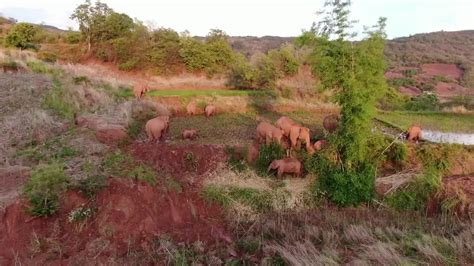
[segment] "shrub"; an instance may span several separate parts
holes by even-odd
[[[420,86],[420,89],[424,91],[433,91],[435,89],[435,85],[433,83],[429,82],[424,82],[426,83],[422,83]]]
[[[15,47],[23,49],[35,48],[36,46],[35,41],[34,43],[34,38],[38,31],[38,28],[32,24],[26,23],[18,23],[13,26],[10,30],[6,36],[5,42],[7,46]]]
[[[138,59],[130,59],[123,63],[119,64],[118,69],[124,71],[130,71],[134,69],[138,66]]]
[[[228,75],[228,81],[227,85],[235,88],[242,89],[254,89],[254,81],[256,77],[256,72],[250,64],[246,60],[243,56],[237,58],[231,68]]]
[[[400,110],[405,109],[408,98],[407,96],[402,94],[396,89],[392,87],[389,87],[384,97],[381,97],[378,104],[378,107],[384,110]]]
[[[268,89],[274,89],[276,84],[276,81],[278,77],[278,72],[277,68],[272,60],[265,56],[258,62],[257,63],[256,70],[255,85],[257,88]]]
[[[307,170],[319,176],[317,180],[313,185],[312,191],[320,190],[333,202],[341,206],[357,205],[361,203],[368,202],[372,199],[375,193],[375,167],[371,164],[363,164],[355,169],[341,169],[341,167],[330,161],[324,156],[317,154],[306,161],[305,166]]]
[[[403,165],[406,161],[408,157],[408,149],[405,143],[397,141],[395,141],[390,147],[387,151],[386,154],[388,160],[398,164],[402,164]]]
[[[82,40],[82,36],[80,32],[68,32],[66,35],[65,39],[68,44],[76,44],[78,43]]]
[[[417,81],[411,78],[393,78],[395,79],[390,79],[387,81],[389,85],[390,85],[396,88],[403,87],[416,87],[417,85]]]
[[[409,77],[410,78],[416,75],[416,73],[417,75],[419,71],[416,69],[406,69],[402,71],[402,72],[405,77]]]
[[[436,95],[432,94],[423,94],[419,96],[413,97],[405,104],[405,108],[408,110],[413,111],[435,111],[439,110],[439,105],[440,107],[439,101]]]
[[[285,150],[278,144],[274,142],[268,145],[261,145],[260,149],[259,150],[259,156],[256,161],[255,165],[256,165],[257,172],[262,175],[266,175],[268,167],[274,159],[275,160],[284,158],[285,154]]]
[[[98,175],[94,175],[81,180],[76,184],[72,186],[72,188],[77,189],[83,193],[86,197],[91,198],[100,190],[106,186],[106,182],[107,178],[104,176]]]
[[[59,209],[59,194],[65,190],[69,177],[64,172],[62,164],[56,163],[46,165],[39,165],[32,171],[30,179],[26,183],[24,191],[29,200],[31,206],[28,211],[35,216],[48,216],[53,214]]]
[[[132,169],[128,174],[128,178],[129,177],[136,180],[144,181],[153,186],[155,186],[157,182],[156,173],[154,169],[148,166],[141,164]]]
[[[441,182],[441,177],[437,171],[426,171],[423,175],[419,176],[416,180],[410,183],[407,187],[400,189],[389,195],[385,198],[385,202],[389,205],[399,210],[408,210],[413,211],[422,210],[425,206],[428,200],[436,193],[440,186]]]

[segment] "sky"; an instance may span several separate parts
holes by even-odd
[[[210,29],[218,28],[233,36],[298,36],[303,29],[308,29],[314,21],[319,20],[315,13],[323,7],[324,0],[173,0],[135,0],[131,1],[117,0],[101,0],[117,12],[125,13],[150,25],[171,28],[179,32],[187,30],[193,35],[202,36],[206,35]],[[389,38],[401,37],[421,33],[444,30],[448,31],[474,29],[474,0],[352,0],[352,18],[359,21],[357,29],[361,30],[363,25],[374,25],[380,16],[387,17],[387,33]],[[36,23],[43,23],[65,29],[69,27],[77,29],[76,23],[69,19],[71,12],[85,0],[0,0],[0,14],[22,21]]]

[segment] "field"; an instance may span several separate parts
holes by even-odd
[[[403,130],[407,129],[412,125],[419,125],[423,128],[446,132],[451,132],[474,133],[474,114],[462,114],[439,112],[399,112],[379,112],[376,117],[380,120],[395,126]]]
[[[268,90],[192,89],[188,87],[153,90],[136,100],[129,86],[144,79],[128,74],[92,76],[93,66],[52,64],[37,60],[33,54],[23,55],[20,50],[4,57],[13,57],[24,70],[0,75],[0,134],[0,265],[22,264],[191,265],[318,265],[324,264],[391,265],[409,264],[464,265],[474,264],[474,247],[472,215],[474,211],[474,150],[470,147],[398,140],[392,137],[413,124],[434,130],[474,133],[474,117],[471,113],[379,111],[371,125],[374,131],[367,139],[370,158],[377,163],[372,199],[356,206],[338,205],[321,187],[321,180],[329,175],[319,170],[325,155],[337,162],[338,155],[332,145],[312,156],[304,149],[285,150],[277,145],[256,144],[256,126],[263,121],[273,123],[282,116],[288,116],[297,123],[310,129],[312,145],[318,139],[332,140],[334,136],[323,129],[323,120],[327,115],[338,113],[339,108],[317,93],[305,94],[297,88]],[[302,163],[301,178],[285,175],[280,179],[268,167],[273,160],[285,157],[288,153]],[[161,141],[149,142],[144,126],[148,120],[159,115],[170,115],[169,130]],[[193,140],[184,140],[181,135],[184,129],[197,129],[198,137]],[[194,100],[199,110],[197,115],[185,115],[185,105]],[[202,113],[207,103],[217,106],[217,114],[206,118]],[[252,149],[257,150],[257,157],[249,160]],[[344,175],[339,181],[347,182]]]

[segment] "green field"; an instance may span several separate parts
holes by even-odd
[[[419,125],[423,128],[447,132],[453,132],[474,133],[474,115],[470,114],[442,113],[443,112],[379,112],[375,117],[384,122],[385,122],[404,130],[415,124]]]

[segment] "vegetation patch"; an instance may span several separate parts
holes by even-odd
[[[32,171],[31,176],[25,186],[24,190],[30,204],[29,212],[35,216],[48,216],[53,214],[59,209],[59,199],[60,193],[64,191],[69,180],[69,177],[64,172],[62,164],[56,163],[46,165],[39,165]]]
[[[275,160],[281,159],[285,157],[285,151],[282,146],[276,143],[277,142],[273,142],[268,145],[261,145],[259,151],[259,156],[256,161],[255,166],[259,174],[264,176],[268,175],[268,168],[272,161]]]
[[[202,190],[202,194],[205,199],[209,201],[217,203],[227,208],[233,207],[235,203],[239,203],[251,208],[253,210],[257,212],[267,212],[273,209],[272,196],[270,192],[264,191],[260,191],[256,189],[252,188],[247,188],[230,186],[224,187],[225,186],[208,185]]]
[[[135,161],[130,155],[124,153],[118,151],[109,154],[103,159],[102,165],[106,173],[112,176],[121,177],[127,177],[135,180],[139,180],[144,181],[148,183],[153,186],[156,185],[157,181],[156,171],[152,168],[140,162]]]

